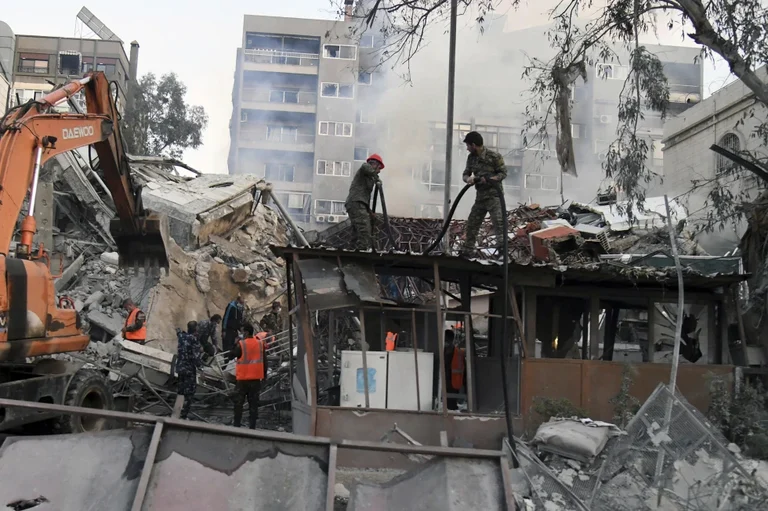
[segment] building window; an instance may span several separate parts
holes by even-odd
[[[357,50],[356,46],[350,45],[323,45],[323,58],[334,59],[355,60],[357,56]]]
[[[354,84],[344,84],[328,82],[321,82],[321,97],[341,98],[350,99],[354,97]]]
[[[317,199],[315,202],[315,215],[320,214],[329,215],[347,215],[344,201],[331,200]]]
[[[294,182],[295,165],[272,163],[267,163],[265,166],[265,178],[268,180],[273,181]]]
[[[49,56],[42,54],[21,54],[19,58],[18,68],[18,72],[24,73],[43,74],[48,74],[49,70]]]
[[[369,151],[367,147],[355,147],[354,150],[354,160],[359,161],[366,161],[369,153]]]
[[[58,64],[59,73],[65,75],[79,75],[81,72],[81,55],[77,53],[60,53],[58,57]]]
[[[596,66],[596,76],[601,79],[616,80],[624,80],[628,77],[630,68],[629,67],[616,64],[598,63]]]
[[[360,48],[373,48],[374,46],[374,36],[372,35],[363,35],[360,39],[359,44]]]
[[[584,134],[583,133],[583,126],[579,124],[571,124],[571,135],[573,139],[578,139],[583,138]]]
[[[319,135],[330,136],[351,137],[353,133],[353,127],[352,123],[337,122],[329,121],[321,121],[319,124]]]
[[[351,174],[351,162],[328,161],[324,160],[317,160],[317,174],[330,176],[349,177]]]
[[[245,110],[241,110],[240,113],[240,120],[243,124],[244,123],[248,122],[248,112]]]
[[[267,141],[279,142],[296,143],[298,140],[298,127],[267,125]]]
[[[443,208],[441,205],[431,204],[422,204],[420,207],[420,213],[422,218],[443,218]]]
[[[358,84],[365,85],[371,85],[372,83],[372,73],[365,71],[360,70],[358,77]]]
[[[533,189],[551,191],[555,191],[559,189],[559,176],[544,175],[538,174],[525,174],[525,189]]]
[[[290,216],[295,220],[299,222],[310,222],[311,194],[307,193],[292,193],[281,191],[274,191],[273,194],[287,210]]]
[[[299,91],[295,90],[271,90],[269,97],[269,102],[274,103],[285,103],[298,104],[299,100]]]
[[[376,122],[375,116],[371,115],[370,113],[363,110],[358,110],[357,115],[357,122],[363,124],[375,124]]]
[[[732,152],[737,153],[740,151],[740,141],[737,135],[733,133],[726,133],[720,140],[718,144],[719,146]],[[719,173],[731,170],[737,167],[733,161],[724,156],[718,154],[716,161],[716,171]]]

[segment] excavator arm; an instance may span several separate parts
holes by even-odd
[[[34,214],[35,201],[41,166],[55,155],[92,144],[98,155],[105,182],[111,194],[118,215],[111,223],[112,234],[117,244],[122,267],[153,266],[168,267],[161,218],[144,210],[141,203],[141,189],[132,182],[118,121],[119,116],[108,82],[103,73],[95,72],[54,91],[35,102],[30,102],[10,110],[0,122],[0,218],[0,254],[7,255],[12,241],[16,220],[29,190],[29,211],[21,226],[21,237],[16,250],[17,257],[29,259],[32,255],[32,242],[36,229]],[[81,91],[85,93],[87,114],[65,114],[49,113],[55,105]]]

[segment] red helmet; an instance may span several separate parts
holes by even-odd
[[[379,163],[382,169],[386,168],[385,167],[384,163],[381,157],[377,154],[373,154],[368,157],[366,161],[370,161],[373,160]]]

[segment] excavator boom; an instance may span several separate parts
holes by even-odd
[[[82,332],[79,314],[66,299],[58,301],[47,257],[42,246],[32,247],[36,226],[34,214],[40,170],[47,160],[61,153],[92,144],[98,154],[100,167],[116,208],[116,218],[112,220],[111,230],[118,247],[121,265],[125,267],[167,267],[168,263],[165,247],[164,224],[161,218],[143,209],[140,188],[132,179],[118,122],[119,116],[109,83],[102,72],[96,72],[59,88],[37,101],[32,101],[9,110],[0,120],[0,280],[0,361],[8,360],[19,361],[27,357],[83,350],[90,340]],[[85,114],[55,113],[53,106],[81,91],[85,94],[87,109]],[[14,258],[10,256],[16,223],[26,198],[29,205],[27,214],[22,221]]]

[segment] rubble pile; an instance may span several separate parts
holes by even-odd
[[[721,433],[679,394],[675,396],[661,383],[623,431],[610,424],[581,419],[553,419],[541,425],[532,441],[528,444],[518,441],[517,454],[520,464],[514,485],[521,509],[556,511],[586,510],[603,511],[668,510],[672,511],[765,509],[768,505],[768,463],[743,458],[737,446],[728,443]],[[672,414],[667,413],[671,404]]]

